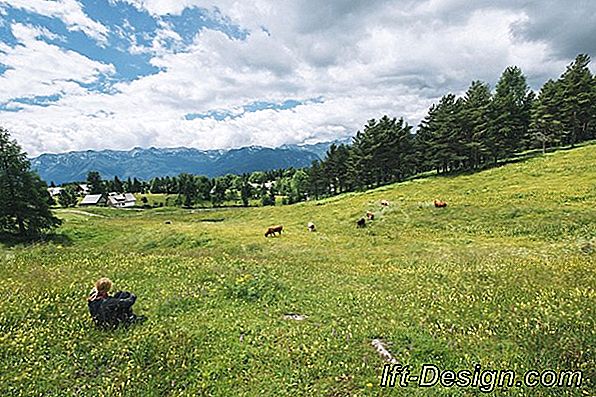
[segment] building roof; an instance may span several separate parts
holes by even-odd
[[[100,194],[96,194],[92,195],[86,195],[80,203],[80,205],[88,205],[97,204],[101,201],[102,197],[102,195]]]
[[[252,182],[248,182],[250,186],[256,189],[260,188],[264,186],[265,188],[270,189],[275,185],[276,181],[268,181],[263,184],[256,183]]]
[[[113,193],[109,193],[108,199],[111,204],[124,203],[135,203],[136,199],[132,193],[118,194],[120,193],[111,192]]]
[[[59,195],[63,189],[62,187],[49,187],[48,190],[49,194],[53,197]]]

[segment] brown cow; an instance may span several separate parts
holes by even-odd
[[[275,236],[275,233],[279,233],[280,236],[281,234],[283,229],[283,225],[278,225],[276,226],[272,226],[268,228],[265,234],[265,237],[271,236]]]
[[[437,208],[443,208],[447,207],[447,203],[443,201],[437,200],[435,198],[434,202],[434,206]]]
[[[366,222],[365,218],[360,218],[357,222],[357,227],[360,228],[361,228],[365,227],[366,223]]]
[[[366,212],[367,219],[371,221],[374,220],[374,216],[375,216],[373,212],[369,211]]]

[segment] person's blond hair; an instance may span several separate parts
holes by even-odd
[[[112,286],[112,282],[109,278],[103,277],[96,282],[95,286],[98,292],[108,292]]]

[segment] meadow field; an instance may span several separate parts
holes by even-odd
[[[166,207],[147,210],[83,209],[55,211],[64,222],[54,240],[33,245],[0,243],[0,396],[366,396],[379,395],[418,396],[477,396],[487,394],[477,387],[380,387],[384,362],[370,342],[380,338],[393,356],[416,373],[427,362],[443,369],[511,369],[522,375],[526,370],[582,370],[582,387],[495,388],[491,393],[506,396],[596,396],[596,355],[596,144],[570,150],[563,150],[469,175],[421,178],[362,193],[353,193],[289,206],[190,210]],[[95,330],[87,313],[86,297],[96,278],[110,276],[116,289],[130,290],[138,295],[135,311],[150,318],[144,324],[114,331]],[[271,239],[263,236],[268,225],[284,224],[283,235]],[[375,220],[359,230],[355,223],[368,209],[376,214]],[[449,202],[446,209],[433,208],[434,198]],[[309,234],[305,224],[314,221],[319,231]],[[283,317],[289,314],[305,315],[304,321]],[[379,206],[382,199],[390,201],[389,208]]]

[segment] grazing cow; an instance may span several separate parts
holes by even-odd
[[[358,228],[362,228],[365,227],[365,223],[366,224],[365,218],[360,218],[357,222],[357,226]]]
[[[307,227],[309,231],[310,232],[314,232],[316,231],[316,227],[314,223],[312,222],[308,222]]]
[[[370,211],[367,211],[366,214],[367,219],[371,221],[374,220],[374,213]]]
[[[271,236],[275,236],[275,233],[279,233],[280,236],[281,234],[283,229],[283,225],[278,225],[276,226],[272,226],[268,228],[265,234],[265,237]]]
[[[172,224],[172,221],[168,220],[167,220],[163,223],[166,224]]]
[[[389,202],[387,200],[383,199],[383,201],[382,199],[380,203],[381,205],[382,206],[387,207],[389,206]]]
[[[437,200],[435,198],[434,202],[434,206],[437,208],[443,208],[447,207],[447,203],[443,201]]]

